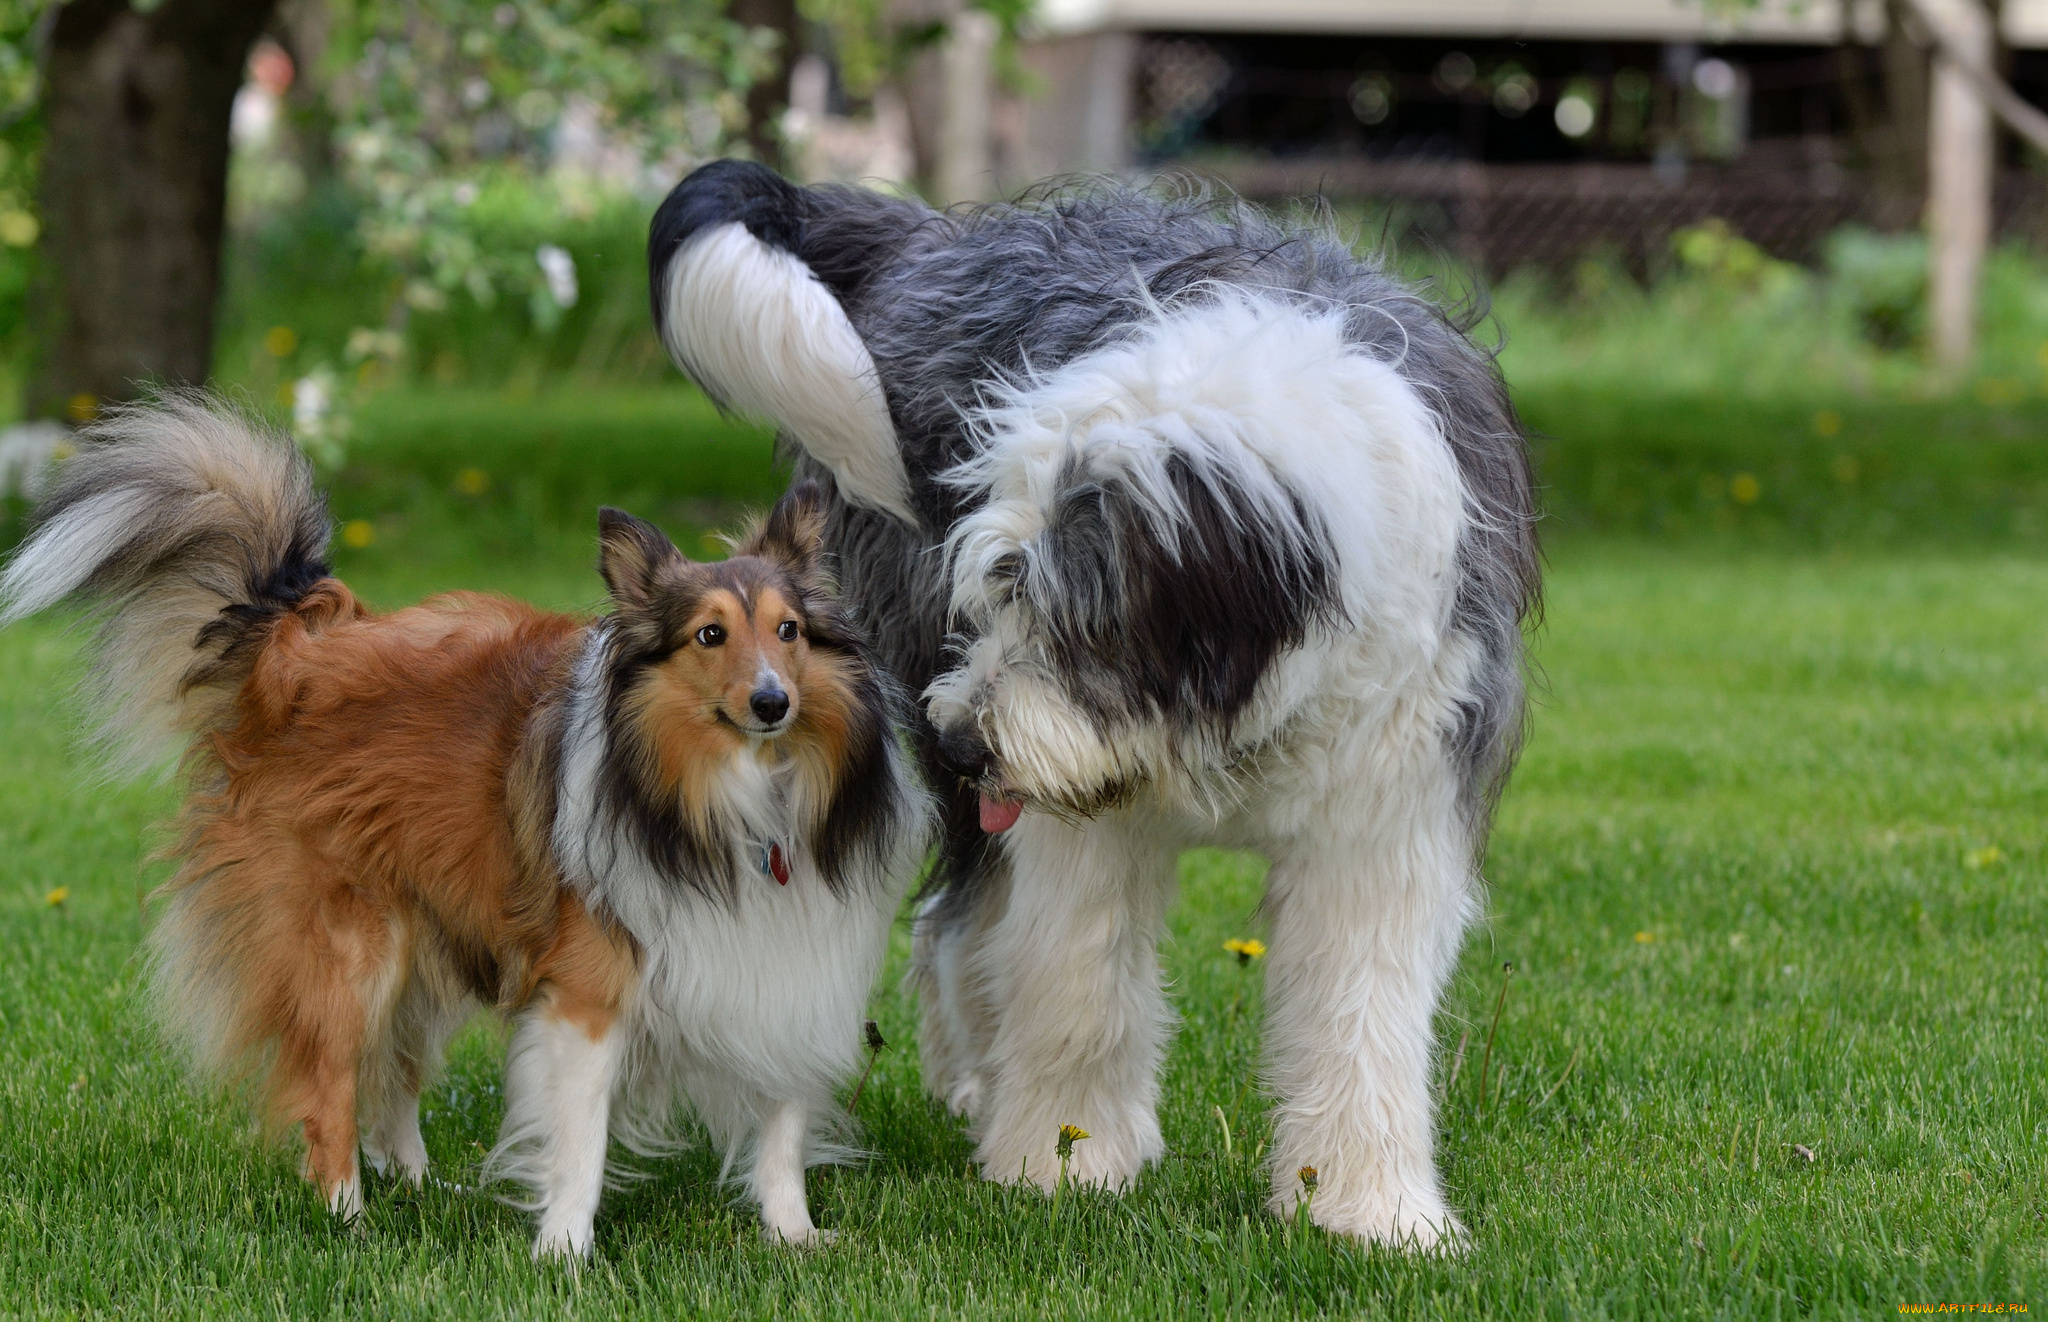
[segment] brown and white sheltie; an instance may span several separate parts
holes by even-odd
[[[814,1241],[802,1178],[833,1112],[831,1091],[858,1064],[863,1014],[895,911],[927,847],[929,809],[894,739],[894,696],[821,574],[819,496],[799,486],[721,563],[691,563],[652,525],[609,508],[600,514],[601,564],[614,609],[591,621],[480,594],[451,593],[381,617],[363,607],[323,561],[330,525],[305,463],[291,445],[201,395],[115,411],[83,432],[28,540],[0,578],[0,619],[12,620],[78,594],[103,609],[90,688],[107,751],[132,770],[183,742],[190,789],[165,910],[151,937],[155,995],[168,1026],[210,1073],[253,1075],[274,1126],[303,1125],[308,1176],[342,1217],[362,1209],[358,1146],[373,1168],[418,1182],[427,1168],[417,1106],[452,1033],[482,1004],[515,1016],[495,1170],[526,1185],[540,1220],[535,1253],[587,1253],[611,1140],[656,1151],[685,1102],[742,1169],[771,1239]]]

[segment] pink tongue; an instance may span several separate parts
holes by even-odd
[[[1011,828],[1019,818],[1023,807],[1021,800],[1001,800],[983,793],[979,801],[979,821],[982,831],[991,834],[999,834]]]

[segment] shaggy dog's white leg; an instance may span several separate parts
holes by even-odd
[[[540,1217],[534,1254],[581,1258],[592,1246],[594,1218],[602,1191],[607,1148],[610,1101],[625,1038],[624,1025],[615,1022],[597,1039],[574,1021],[534,1009],[521,1018],[508,1054],[506,1081],[507,1110],[496,1162],[501,1170],[531,1187]]]
[[[989,1000],[1000,1020],[987,1058],[989,1091],[980,1112],[978,1160],[986,1177],[1009,1182],[1023,1177],[1050,1189],[1060,1175],[1055,1146],[1062,1124],[1080,1125],[1091,1137],[1074,1148],[1067,1175],[1076,1182],[1121,1188],[1132,1183],[1142,1166],[1164,1152],[1156,1113],[1157,1074],[1172,1022],[1164,997],[1156,950],[1174,888],[1174,850],[1118,812],[1078,825],[1029,812],[1004,839],[1015,876],[1007,908],[988,933]]]
[[[925,1086],[953,1112],[974,1119],[980,1115],[987,1089],[987,1057],[993,1041],[996,1017],[989,998],[988,935],[1005,908],[1009,889],[1008,862],[997,859],[985,875],[974,879],[972,896],[942,895],[924,904],[915,926],[913,963],[908,980],[916,992],[920,1008],[919,1047]]]
[[[1376,1242],[1423,1249],[1455,1244],[1464,1234],[1445,1202],[1433,1157],[1433,1104],[1429,1086],[1435,1007],[1457,959],[1471,900],[1471,861],[1457,808],[1455,776],[1442,754],[1433,720],[1398,720],[1358,750],[1359,760],[1332,775],[1333,799],[1311,816],[1308,829],[1274,858],[1268,893],[1271,953],[1266,965],[1268,1079],[1275,1094],[1271,1209],[1292,1216],[1302,1195],[1301,1167],[1315,1167],[1318,1181],[1309,1214],[1329,1230]]]

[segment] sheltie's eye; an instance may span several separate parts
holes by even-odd
[[[777,630],[777,637],[785,643],[794,642],[798,636],[798,625],[794,620],[781,622]]]
[[[699,629],[695,635],[696,641],[706,647],[717,647],[722,645],[726,639],[726,631],[722,626],[715,624],[707,624]]]

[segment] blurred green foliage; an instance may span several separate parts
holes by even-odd
[[[528,230],[550,231],[589,220],[624,196],[648,193],[689,162],[722,153],[746,133],[746,90],[780,60],[776,33],[731,22],[721,0],[503,0],[487,9],[468,0],[333,0],[337,26],[322,74],[337,121],[332,145],[361,207],[358,223],[364,252],[398,277],[395,310],[442,311],[459,292],[485,310],[505,299],[525,306],[536,325],[546,329],[578,296],[547,278]]]
[[[482,302],[464,293],[432,307],[406,309],[403,334],[390,329],[385,312],[406,284],[405,271],[366,249],[353,196],[340,185],[320,190],[298,208],[257,221],[236,235],[229,255],[215,371],[221,380],[263,397],[322,363],[342,364],[356,386],[368,389],[399,383],[475,387],[565,379],[578,383],[651,383],[671,378],[646,310],[645,234],[652,204],[629,196],[608,196],[583,215],[567,215],[542,195],[510,185],[482,192],[465,220],[484,246],[531,256],[543,243],[564,250],[573,262],[579,297],[546,320],[516,300]],[[290,331],[291,353],[275,356],[269,334],[280,326]]]
[[[1772,259],[1721,223],[1712,221],[1674,234],[1667,268],[1646,283],[1632,275],[1615,255],[1593,254],[1565,271],[1530,269],[1515,273],[1492,291],[1492,317],[1504,341],[1503,361],[1512,379],[1526,386],[1558,379],[1656,391],[1685,390],[1759,398],[1970,398],[1986,380],[2039,392],[2048,350],[2048,259],[2016,244],[1996,249],[1987,263],[1981,306],[1982,345],[1975,374],[1962,380],[1938,375],[1923,356],[1925,238],[1846,229],[1831,237],[1817,270]]]
[[[39,31],[54,10],[51,0],[0,0],[0,357],[17,361],[25,354],[29,300],[38,268],[36,247],[41,231],[35,196],[43,140],[43,124],[40,109],[40,71],[35,49]],[[14,391],[6,373],[0,373],[0,407],[11,406]]]

